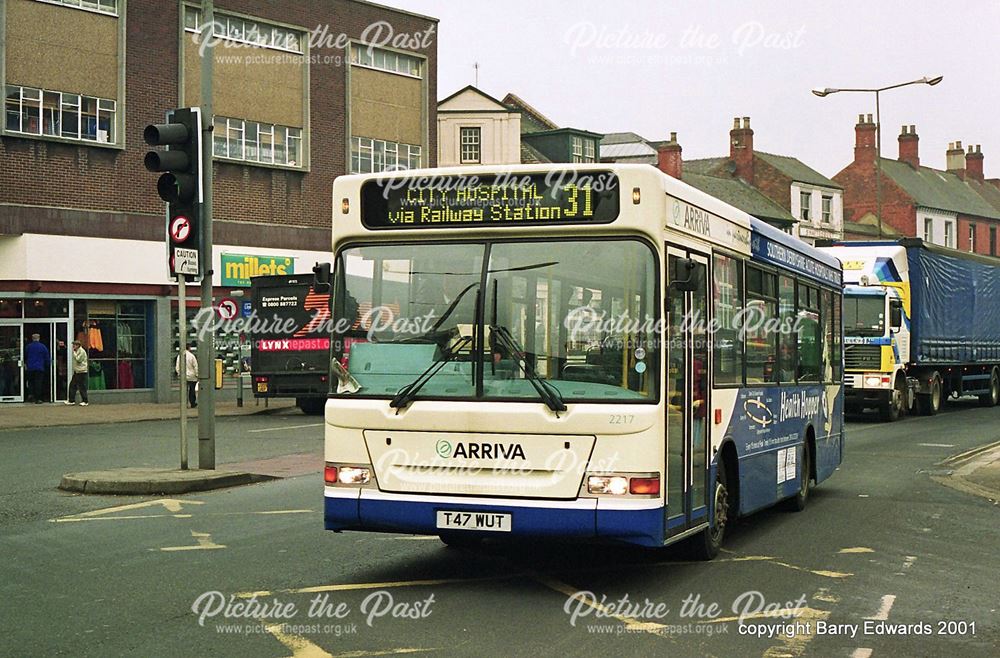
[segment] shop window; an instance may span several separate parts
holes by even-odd
[[[151,335],[149,329],[152,325],[152,305],[144,302],[118,302],[111,300],[81,300],[74,303],[74,337],[79,340],[88,351],[90,367],[90,390],[121,390],[151,387],[153,373]]]
[[[4,298],[0,300],[0,318],[21,318],[23,315],[23,301],[20,299],[10,299]]]
[[[66,318],[68,315],[68,300],[58,299],[29,299],[24,306],[24,316],[28,318]]]

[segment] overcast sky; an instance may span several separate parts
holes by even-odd
[[[479,62],[479,88],[498,99],[512,91],[559,125],[607,133],[631,130],[651,140],[663,139],[676,130],[686,160],[728,154],[728,134],[734,116],[750,116],[757,150],[795,156],[829,177],[839,172],[853,157],[854,127],[858,113],[875,113],[874,94],[844,93],[819,98],[809,93],[813,87],[878,87],[940,74],[945,80],[935,87],[917,85],[882,93],[883,156],[898,157],[896,138],[903,123],[917,125],[921,164],[944,169],[947,144],[954,140],[983,145],[986,177],[1000,177],[1000,23],[1000,1],[969,1],[705,2],[670,0],[612,0],[568,2],[549,0],[382,0],[385,4],[439,18],[438,99],[474,82],[473,64]]]

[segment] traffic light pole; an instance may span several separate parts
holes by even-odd
[[[201,204],[203,228],[203,253],[199,256],[204,260],[201,287],[201,309],[214,307],[213,292],[213,161],[214,142],[212,133],[214,124],[212,94],[214,48],[202,48],[200,84],[200,95],[203,137],[202,146],[203,199]],[[199,469],[215,469],[215,389],[213,376],[215,356],[214,335],[202,329],[199,333],[200,339],[198,352],[199,370],[199,421],[198,425]],[[202,28],[201,39],[214,40],[214,8],[212,0],[203,0],[201,16]]]

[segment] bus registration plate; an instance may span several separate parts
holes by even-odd
[[[438,510],[436,514],[437,528],[442,529],[472,530],[479,531],[510,532],[512,515],[507,513],[477,512],[445,511]]]

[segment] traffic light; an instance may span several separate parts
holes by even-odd
[[[147,151],[144,162],[148,171],[163,172],[157,182],[158,195],[167,203],[166,234],[169,272],[171,276],[183,274],[196,278],[202,277],[204,269],[201,210],[203,198],[203,190],[201,164],[202,158],[202,132],[200,108],[179,108],[167,112],[167,123],[148,125],[144,131],[144,139],[150,146],[165,146],[166,150]]]

